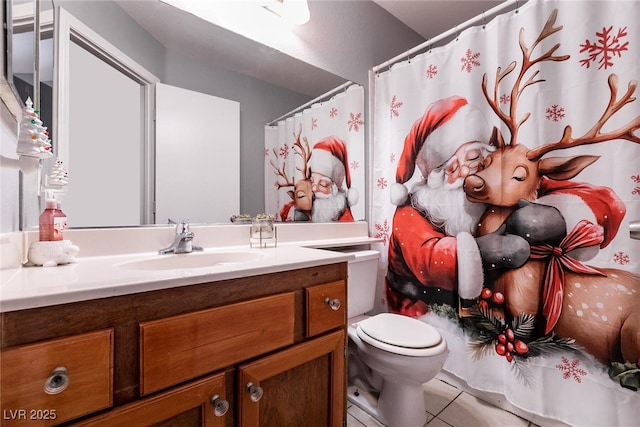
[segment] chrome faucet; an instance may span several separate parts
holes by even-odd
[[[184,220],[176,225],[176,233],[174,242],[169,247],[159,250],[159,254],[175,254],[190,253],[193,251],[203,251],[202,247],[194,245],[192,241],[194,237],[194,233],[190,231],[190,225],[188,220]]]

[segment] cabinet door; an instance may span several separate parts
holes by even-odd
[[[3,351],[0,355],[0,407],[2,414],[1,426],[47,426],[54,425],[112,406],[113,358],[113,329],[107,329],[13,348]]]
[[[224,427],[227,417],[231,416],[226,399],[225,374],[220,373],[174,389],[112,410],[106,413],[75,424],[74,427],[84,426],[100,427],[131,426],[153,426]]]
[[[306,288],[306,313],[307,317],[306,326],[306,337],[312,337],[336,328],[341,327],[346,323],[346,284],[344,280],[338,281]]]
[[[342,425],[345,414],[345,359],[344,352],[345,338],[344,331],[340,330],[303,343],[239,367],[238,399],[239,405],[239,425],[243,427],[277,426],[338,427]]]

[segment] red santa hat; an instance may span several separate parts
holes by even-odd
[[[309,167],[312,172],[319,173],[328,177],[335,183],[338,188],[342,188],[344,182],[346,181],[346,186],[348,190],[348,195],[349,206],[353,206],[357,203],[358,195],[356,190],[351,188],[351,180],[349,170],[347,149],[344,141],[335,136],[329,136],[319,141],[314,145],[309,162]]]
[[[423,117],[416,121],[405,139],[403,151],[399,160],[396,176],[396,183],[391,186],[391,202],[399,206],[407,201],[408,189],[403,184],[411,179],[417,166],[424,178],[428,178],[429,173],[440,166],[453,155],[462,144],[472,141],[479,141],[486,142],[488,138],[488,124],[479,110],[468,104],[467,100],[459,96],[453,96],[436,101],[428,106]]]

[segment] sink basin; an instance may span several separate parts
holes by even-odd
[[[258,260],[263,255],[258,252],[193,252],[186,254],[179,254],[159,255],[143,259],[120,263],[119,267],[127,269],[144,270],[163,270],[184,269],[207,268],[226,265],[240,264]]]

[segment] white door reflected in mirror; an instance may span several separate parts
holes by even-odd
[[[206,223],[228,221],[231,215],[239,213],[240,199],[239,164],[240,146],[240,106],[238,102],[163,84],[156,84],[156,223],[163,224],[188,218],[191,223]]]
[[[87,227],[107,225],[129,226],[139,224],[143,215],[143,193],[146,182],[142,167],[144,163],[143,106],[140,84],[125,74],[72,41],[69,52],[69,76],[68,80],[69,96],[68,110],[69,116],[68,149],[69,184],[65,192],[63,208],[69,219],[69,224],[75,227]]]

